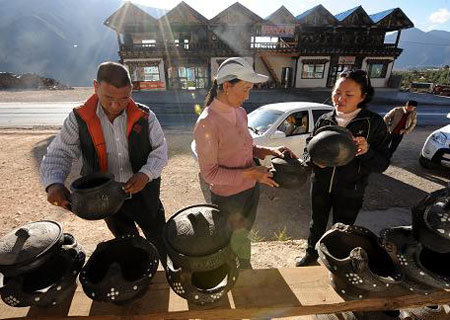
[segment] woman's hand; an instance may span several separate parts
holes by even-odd
[[[244,175],[246,178],[255,180],[260,183],[265,184],[272,187],[279,187],[279,186],[275,181],[271,179],[272,175],[272,173],[270,173],[268,168],[263,166],[256,166],[258,167],[253,167],[248,169],[244,171]]]
[[[270,152],[271,151],[270,155],[276,156],[282,158],[286,157],[284,156],[286,155],[291,158],[295,159],[299,158],[294,154],[296,153],[293,152],[288,148],[284,146],[282,146],[278,147],[270,148]]]
[[[362,155],[366,153],[370,147],[367,141],[364,137],[354,137],[353,139],[357,147],[357,151],[356,156]]]

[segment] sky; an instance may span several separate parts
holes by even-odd
[[[450,0],[428,0],[424,1],[414,0],[403,0],[399,1],[389,0],[369,0],[356,2],[351,0],[244,0],[239,0],[240,3],[263,18],[268,16],[283,5],[295,16],[319,4],[321,4],[334,15],[355,7],[361,5],[369,15],[382,11],[398,7],[410,18],[416,27],[424,31],[437,30],[441,30],[450,31]],[[238,0],[222,0],[218,1],[204,0],[185,0],[185,2],[207,18],[210,19]],[[162,2],[158,0],[131,0],[131,2],[151,7],[166,9],[173,9],[181,0],[166,0]]]

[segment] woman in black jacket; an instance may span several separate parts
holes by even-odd
[[[310,234],[308,240],[308,246],[305,256],[300,260],[296,260],[296,266],[306,266],[315,262],[318,256],[315,246],[317,242],[326,230],[330,211],[333,210],[333,223],[341,222],[345,224],[352,225],[355,221],[359,211],[362,206],[365,189],[367,185],[369,174],[373,172],[382,173],[389,165],[389,151],[387,145],[387,127],[381,116],[367,109],[367,103],[371,101],[374,91],[366,72],[362,70],[354,70],[341,73],[333,88],[332,99],[335,110],[320,117],[316,122],[313,134],[321,127],[328,125],[337,125],[348,128],[353,135],[357,150],[356,157],[347,165],[339,167],[322,167],[312,162],[313,172],[311,178],[311,198],[312,216],[310,224]]]

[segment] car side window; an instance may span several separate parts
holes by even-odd
[[[279,125],[278,130],[282,131],[288,136],[298,135],[301,134],[308,133],[309,123],[308,111],[301,111],[288,115],[284,121]]]
[[[312,110],[314,125],[320,117],[324,114],[329,112],[332,110],[317,109],[319,110]]]

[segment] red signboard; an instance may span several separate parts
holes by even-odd
[[[262,25],[261,28],[261,36],[269,36],[288,37],[294,37],[295,27],[294,25]]]
[[[165,82],[157,81],[141,81],[140,80],[139,85],[140,90],[144,90],[161,89],[166,89]]]

